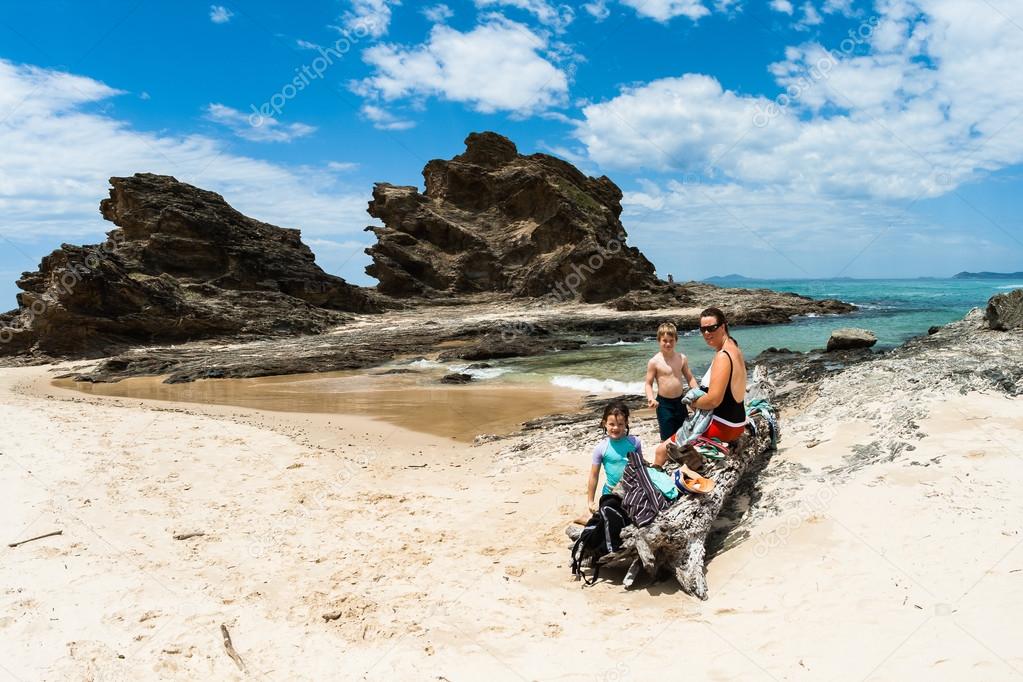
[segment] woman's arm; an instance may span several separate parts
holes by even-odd
[[[595,496],[601,465],[597,464],[591,465],[591,469],[587,485],[586,497],[588,507],[591,513],[597,512],[597,504],[595,500]]]
[[[690,403],[695,409],[706,410],[712,410],[721,404],[731,374],[730,369],[730,360],[727,354],[723,352],[717,352],[712,364],[711,381],[706,395]]]

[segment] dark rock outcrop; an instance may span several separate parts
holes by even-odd
[[[871,331],[857,328],[842,328],[834,330],[828,339],[826,349],[828,352],[861,348],[867,348],[871,347],[877,343],[877,337]]]
[[[372,312],[378,308],[367,292],[319,269],[312,252],[301,240],[299,230],[281,228],[246,217],[228,205],[220,195],[182,183],[169,176],[140,174],[111,178],[110,197],[100,202],[101,215],[117,225],[102,245],[80,247],[65,245],[43,259],[37,272],[24,273],[19,282],[18,309],[4,315],[0,353],[29,351],[53,356],[106,354],[119,348],[154,342],[171,342],[223,336],[254,337],[321,332],[348,319],[344,312]]]
[[[998,294],[990,298],[985,313],[985,319],[990,329],[1004,331],[1023,327],[1023,289],[1016,289],[1005,293]]]
[[[608,177],[589,178],[567,162],[545,154],[520,155],[513,142],[493,132],[469,134],[465,153],[448,160],[431,160],[424,169],[425,193],[414,187],[377,183],[368,210],[386,226],[366,228],[376,234],[378,242],[366,251],[374,259],[366,272],[379,280],[379,291],[387,295],[433,297],[482,292],[510,293],[515,296],[605,302],[635,289],[661,288],[652,264],[635,248],[625,245],[626,234],[620,220],[622,192]]]
[[[441,377],[440,382],[446,384],[455,384],[455,385],[471,383],[474,379],[472,375],[464,373],[450,373]]]

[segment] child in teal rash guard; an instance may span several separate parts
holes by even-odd
[[[601,469],[603,467],[606,479],[601,494],[608,494],[620,480],[628,462],[629,452],[636,451],[642,459],[642,446],[639,438],[629,435],[629,407],[623,403],[616,400],[605,407],[600,425],[607,435],[597,444],[592,453],[590,473],[587,484],[587,503],[590,514],[595,513],[597,509],[596,490]],[[661,471],[648,466],[647,471],[654,486],[669,500],[677,499],[678,492],[672,479]],[[585,525],[589,519],[589,514],[578,518],[576,522]]]
[[[617,401],[608,404],[604,410],[600,425],[607,435],[595,447],[592,454],[590,474],[587,485],[587,503],[590,513],[597,511],[596,490],[601,468],[603,467],[606,481],[601,494],[607,494],[620,480],[627,463],[627,455],[634,450],[642,456],[642,445],[637,437],[628,435],[629,427],[629,407],[623,403]]]

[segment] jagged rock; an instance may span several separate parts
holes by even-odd
[[[681,286],[672,284],[654,290],[634,291],[628,293],[609,302],[608,306],[620,311],[654,310],[659,309],[698,305],[689,293]]]
[[[103,244],[84,247],[65,245],[43,259],[37,272],[24,273],[19,282],[18,309],[4,315],[0,353],[32,351],[53,356],[105,354],[122,347],[146,343],[182,341],[220,336],[263,336],[321,332],[348,319],[344,312],[373,312],[379,308],[365,291],[323,271],[315,263],[313,252],[301,241],[299,230],[281,228],[246,217],[228,205],[220,195],[182,183],[169,176],[138,174],[131,177],[111,177],[110,197],[100,202],[101,215],[118,225]]]
[[[748,367],[759,366],[764,368],[778,387],[776,391],[776,399],[782,403],[789,401],[798,402],[798,398],[805,393],[807,389],[826,377],[840,372],[856,365],[874,360],[880,356],[867,348],[859,348],[828,352],[820,350],[812,350],[805,353],[783,348],[769,347],[759,354],[748,363]]]
[[[466,384],[470,383],[474,380],[472,375],[463,373],[451,373],[444,376],[440,379],[440,382],[446,384]]]
[[[826,349],[828,352],[872,347],[877,342],[877,338],[871,331],[857,328],[841,328],[833,331],[827,343]]]
[[[466,152],[449,160],[431,160],[424,169],[425,191],[421,195],[416,187],[376,183],[368,211],[385,223],[383,227],[368,227],[379,239],[367,252],[374,260],[366,272],[379,280],[379,292],[394,296],[436,296],[481,292],[502,292],[531,297],[553,296],[559,300],[608,301],[632,290],[664,287],[656,278],[653,265],[634,247],[625,246],[626,234],[620,220],[622,192],[608,177],[589,178],[567,162],[544,154],[520,155],[512,141],[493,132],[473,133],[466,138]]]
[[[1005,331],[1023,327],[1023,289],[1016,289],[1005,293],[998,294],[990,298],[985,313],[985,320],[991,330]]]
[[[682,284],[659,284],[647,289],[631,291],[606,303],[609,307],[621,311],[647,311],[686,308],[697,312],[712,305],[722,309],[732,325],[787,323],[793,316],[806,314],[827,315],[845,314],[856,310],[856,306],[834,299],[817,300],[789,292],[779,292],[767,289],[723,288],[709,283],[692,281]],[[683,329],[682,320],[673,320]]]
[[[488,333],[476,339],[467,345],[444,351],[438,355],[438,360],[445,361],[458,359],[467,360],[483,360],[534,356],[557,350],[574,350],[583,346],[587,342],[576,339],[558,339],[538,338],[534,336],[518,335],[511,336],[498,333]]]

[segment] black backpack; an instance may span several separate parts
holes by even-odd
[[[593,585],[598,578],[600,569],[599,560],[606,555],[620,550],[622,546],[621,530],[632,523],[623,510],[621,497],[611,494],[605,494],[600,498],[598,508],[581,532],[572,549],[572,574],[582,578],[587,585]],[[593,574],[589,580],[583,575],[582,564],[587,557],[592,558]]]

